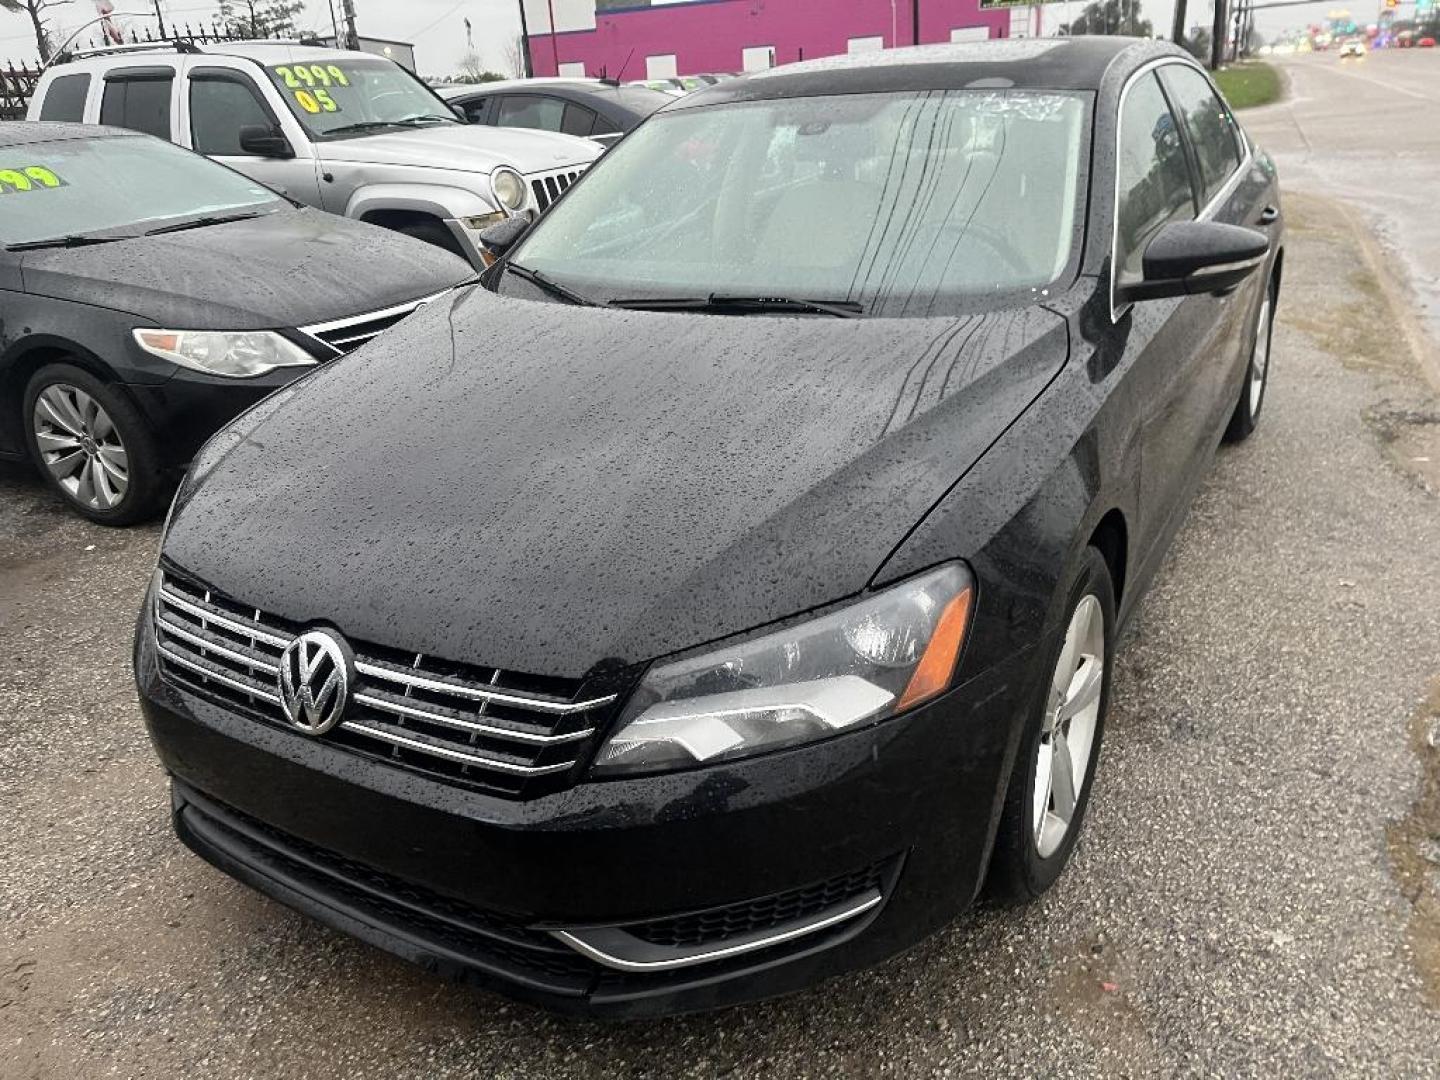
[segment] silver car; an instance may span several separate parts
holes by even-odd
[[[80,54],[52,66],[38,82],[26,119],[83,121],[141,130],[203,153],[303,203],[414,235],[456,252],[480,267],[479,232],[509,216],[538,214],[571,185],[603,149],[592,141],[554,132],[468,126],[424,83],[395,62],[368,54],[269,41],[205,44],[126,46]]]

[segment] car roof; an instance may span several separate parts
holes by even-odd
[[[1151,59],[1174,56],[1190,60],[1189,54],[1169,44],[1142,39],[1107,36],[1084,36],[1072,38],[1001,39],[984,42],[937,44],[827,57],[759,71],[697,90],[670,106],[669,110],[739,100],[848,93],[929,89],[1009,89],[1098,90],[1112,69],[1132,67]]]
[[[112,127],[62,122],[18,121],[0,124],[0,147],[20,146],[67,140],[121,137],[140,137],[140,133]]]
[[[61,71],[70,64],[82,65],[114,61],[141,64],[146,56],[205,55],[251,59],[263,65],[300,62],[320,62],[335,63],[342,59],[352,63],[358,60],[393,62],[375,54],[307,45],[295,41],[257,40],[245,41],[201,43],[195,42],[157,42],[147,45],[104,48],[91,51],[79,51],[73,57],[55,66],[55,70]]]

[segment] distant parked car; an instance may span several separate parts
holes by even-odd
[[[689,91],[675,79],[649,79],[635,81],[624,84],[624,86],[649,89],[675,97],[682,96]]]
[[[441,88],[438,94],[453,106],[462,109],[471,123],[503,127],[539,129],[586,137],[608,147],[652,113],[672,101],[674,96],[644,87],[621,86],[613,82],[584,79],[530,79]]]
[[[38,83],[27,119],[101,123],[136,129],[198,151],[306,204],[404,232],[483,264],[477,242],[479,231],[512,215],[533,215],[576,179],[602,150],[593,142],[550,132],[486,131],[466,125],[427,85],[395,62],[367,54],[273,42],[250,41],[209,44],[159,42],[148,48],[122,47],[82,54],[52,65]]]
[[[278,387],[369,340],[473,272],[462,259],[405,236],[299,206],[238,173],[158,139],[122,130],[53,123],[0,124],[0,445],[0,458],[30,459],[51,487],[75,511],[101,524],[130,524],[159,512],[180,469],[218,428]]]
[[[1418,46],[1422,48],[1434,48],[1436,45],[1436,39],[1432,37],[1424,37],[1419,40]]]

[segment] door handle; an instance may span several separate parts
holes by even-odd
[[[1258,221],[1259,225],[1268,225],[1272,224],[1278,220],[1280,216],[1280,210],[1276,207],[1272,205],[1267,205],[1262,211],[1259,216]]]

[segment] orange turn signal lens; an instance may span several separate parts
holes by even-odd
[[[951,599],[943,610],[927,647],[896,707],[897,712],[909,708],[943,692],[951,682],[960,650],[965,638],[974,588],[966,588]]]
[[[151,348],[168,352],[173,352],[178,348],[180,335],[174,332],[142,329],[137,331],[137,335],[145,345]]]

